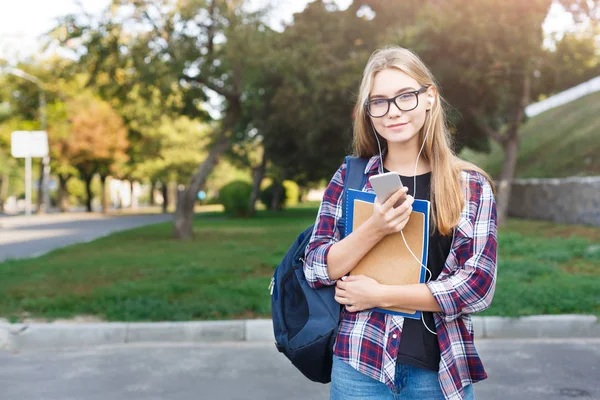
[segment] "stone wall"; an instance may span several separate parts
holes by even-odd
[[[513,217],[548,220],[561,223],[583,224],[600,226],[600,176],[595,177],[576,177],[560,179],[529,179],[515,180],[512,189],[509,210],[509,215]]]

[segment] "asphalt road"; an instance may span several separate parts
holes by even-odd
[[[233,400],[250,399],[273,400],[328,399],[328,386],[310,382],[300,375],[284,357],[276,352],[272,343],[256,343],[246,342],[194,345],[136,345],[109,347],[85,350],[12,353],[0,351],[0,399],[5,400],[152,400],[156,399]],[[477,346],[490,378],[474,386],[476,399],[495,400],[517,400],[600,399],[600,339],[572,340],[479,340]]]
[[[114,232],[154,223],[167,221],[173,218],[169,215],[140,215],[106,216],[100,214],[70,213],[68,214],[52,214],[41,216],[24,217],[24,216],[0,218],[0,262],[7,259],[25,258],[38,256],[54,249],[80,242],[86,242]]]

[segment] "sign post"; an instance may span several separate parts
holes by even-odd
[[[11,133],[11,153],[14,158],[25,158],[25,184],[26,200],[25,209],[26,215],[31,215],[32,171],[32,157],[43,158],[48,156],[49,151],[46,131],[15,131]]]
[[[25,191],[26,195],[25,202],[25,215],[31,215],[32,211],[32,199],[31,201],[32,193],[32,157],[25,157]]]

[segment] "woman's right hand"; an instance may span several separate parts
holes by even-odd
[[[373,214],[370,219],[373,227],[378,234],[383,237],[393,233],[399,232],[406,226],[412,211],[412,206],[414,199],[412,196],[406,194],[409,188],[403,187],[390,196],[388,200],[382,204],[376,197],[374,204]],[[393,207],[403,196],[406,196],[405,201],[399,206],[395,208]]]

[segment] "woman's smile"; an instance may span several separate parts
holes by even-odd
[[[387,124],[386,129],[389,129],[393,131],[400,130],[404,127],[408,125],[408,122],[403,122],[405,123],[399,123],[388,125]]]

